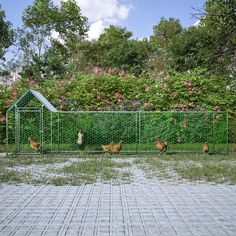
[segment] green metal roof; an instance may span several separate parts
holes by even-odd
[[[14,111],[15,107],[15,106],[20,107],[26,107],[29,102],[33,99],[35,98],[50,111],[53,112],[57,112],[57,110],[42,94],[33,90],[28,90],[25,94],[21,96],[16,103],[11,106],[7,111],[8,112]]]

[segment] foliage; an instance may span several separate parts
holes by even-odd
[[[88,41],[86,37],[87,29],[87,18],[83,16],[75,0],[63,1],[60,6],[55,6],[52,0],[35,0],[32,6],[25,9],[22,18],[25,25],[16,31],[17,39],[17,48],[21,53],[24,59],[18,65],[18,71],[21,70],[22,79],[14,85],[6,87],[0,85],[0,111],[1,135],[4,131],[5,117],[5,110],[29,88],[41,91],[59,110],[174,110],[183,111],[220,110],[229,112],[230,121],[229,138],[235,141],[236,93],[235,67],[236,27],[235,1],[229,0],[207,0],[205,6],[205,12],[200,12],[200,25],[183,29],[178,19],[171,18],[167,19],[161,18],[159,23],[153,27],[153,35],[148,39],[138,40],[132,38],[132,32],[120,27],[110,25],[100,36],[98,40]],[[10,23],[4,20],[5,16],[4,11],[0,9],[0,59],[3,59],[6,49],[13,43],[13,33]],[[52,33],[60,35],[56,38],[52,38]],[[11,71],[17,71],[16,67]]]
[[[1,9],[1,4],[0,7],[0,60],[3,59],[4,59],[4,54],[6,53],[6,49],[10,47],[12,45],[13,41],[13,30],[11,28],[11,23],[7,21],[5,21],[5,14],[4,10]]]
[[[40,84],[30,79],[17,81],[18,83],[9,87],[2,87],[0,92],[1,96],[1,123],[5,124],[5,115],[6,109],[18,99],[29,88],[39,91],[59,110],[91,110],[95,111],[108,110],[148,110],[197,111],[211,110],[220,111],[228,111],[232,117],[236,115],[234,110],[236,98],[235,93],[227,89],[228,80],[224,79],[219,83],[219,77],[211,76],[207,77],[199,71],[191,74],[182,74],[164,77],[161,81],[149,80],[139,77],[125,76],[115,75],[113,71],[107,72],[98,68],[94,68],[95,74],[87,75],[78,74],[68,75],[68,79],[63,81],[51,80],[46,80]],[[163,134],[168,131],[167,127],[169,127],[174,117],[165,117],[164,119],[168,124],[162,122],[157,120],[157,124],[149,124],[152,130],[153,125],[160,130],[164,127]],[[90,120],[93,124],[95,120],[88,117],[85,126],[90,124]],[[185,131],[185,119],[182,120],[183,125],[180,132]],[[147,133],[153,132],[147,127]],[[96,123],[101,123],[98,117]],[[197,125],[191,129],[198,129]],[[202,118],[200,116],[199,121],[200,122]],[[171,137],[166,138],[171,140]],[[192,140],[196,139],[193,136]],[[222,117],[220,115],[217,119]]]
[[[235,13],[236,6],[236,1],[226,0],[227,1],[219,0],[207,0],[205,8],[205,13],[200,13],[200,23],[196,26],[188,28],[181,32],[175,40],[168,46],[170,67],[178,72],[182,72],[193,69],[197,67],[204,67],[213,74],[235,74],[235,65],[236,33],[236,11]]]
[[[204,70],[199,69],[188,73],[175,74],[172,76],[167,76],[162,79],[157,85],[158,95],[158,101],[161,107],[166,110],[179,110],[183,111],[192,110],[201,110],[228,111],[232,114],[235,114],[234,108],[235,106],[235,92],[230,90],[227,86],[230,82],[231,78],[227,76],[224,77],[215,75],[206,75]]]
[[[182,31],[182,27],[179,20],[178,19],[170,18],[168,20],[162,17],[159,24],[153,26],[153,33],[154,33],[150,38],[151,43],[153,48],[155,51],[159,51],[165,49],[176,37]]]
[[[168,56],[167,51],[168,47],[172,42],[176,40],[177,36],[182,32],[182,27],[178,19],[170,18],[168,20],[162,17],[159,24],[153,26],[153,35],[150,36],[150,43],[152,51],[153,52],[149,55],[149,59],[150,59],[148,64],[151,71],[164,71],[167,69],[168,65]]]
[[[109,67],[119,69],[123,69],[129,73],[140,74],[144,68],[148,58],[149,48],[147,40],[140,40],[140,41],[133,39],[131,40],[132,33],[124,28],[122,28],[111,25],[109,28],[105,29],[105,33],[101,34],[97,42],[93,42],[98,45],[100,56],[98,64],[102,67]]]
[[[236,58],[235,54],[236,46],[236,1],[232,0],[207,0],[205,9],[206,13],[205,16],[202,21],[202,22],[209,32],[209,35],[213,37],[212,44],[213,42],[214,47],[212,47],[212,54],[214,58],[215,62],[215,67],[214,69],[219,71],[230,70],[231,73],[236,73],[235,62],[236,64]]]
[[[207,29],[204,27],[200,27],[198,28],[194,26],[184,30],[180,33],[172,43],[168,46],[169,66],[173,71],[181,72],[185,72],[189,70],[193,70],[198,67],[202,67],[207,66],[209,70],[215,62],[212,56],[212,47],[214,47],[212,43],[213,39],[208,33]]]
[[[36,0],[33,5],[26,8],[22,17],[24,24],[23,28],[18,30],[18,48],[22,51],[24,60],[22,73],[23,77],[33,76],[34,80],[39,81],[46,77],[56,74],[60,76],[65,68],[65,64],[72,63],[75,67],[77,64],[80,46],[80,42],[86,34],[87,28],[87,18],[81,15],[80,9],[77,5],[74,0],[70,0],[66,2],[61,3],[60,7],[55,7],[52,2],[52,0]],[[58,39],[53,39],[52,34],[58,34]]]

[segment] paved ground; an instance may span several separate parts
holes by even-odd
[[[236,235],[236,185],[179,184],[175,184],[156,182],[139,183],[116,185],[103,184],[83,185],[79,187],[68,186],[58,187],[53,186],[7,185],[0,186],[0,235],[20,235],[24,236],[33,235],[67,235],[71,236],[76,235],[99,235],[103,236],[110,235],[118,236],[127,235],[143,236],[148,235],[178,235],[182,236],[189,235],[215,235],[219,236],[228,235]]]

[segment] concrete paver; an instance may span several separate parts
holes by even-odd
[[[0,235],[34,236],[41,235],[66,235],[70,236],[77,235],[99,235],[103,236],[110,235],[116,236],[131,235],[139,236],[152,235],[179,235],[183,236],[192,235],[215,235],[219,236],[226,235],[236,235],[236,185],[224,185],[192,184],[188,183],[182,184],[175,184],[156,182],[125,184],[117,185],[97,183],[97,184],[77,186],[66,186],[58,187],[54,186],[10,185],[4,185],[0,186]]]

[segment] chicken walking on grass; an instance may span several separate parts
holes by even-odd
[[[206,154],[208,154],[209,150],[209,146],[207,140],[202,146],[202,151]]]
[[[77,144],[82,154],[83,149],[84,151],[85,146],[84,137],[84,133],[82,129],[79,129],[77,141]]]
[[[167,142],[164,141],[163,143],[160,139],[161,138],[157,138],[156,145],[157,150],[161,151],[160,152],[160,154],[165,153],[166,153],[167,147]]]
[[[121,151],[122,147],[123,140],[121,139],[118,144],[111,145],[111,151],[113,154],[117,154]]]
[[[41,143],[34,141],[32,136],[29,136],[28,140],[31,148],[36,151],[39,152],[41,148]]]
[[[101,147],[103,149],[104,153],[109,153],[111,149],[111,147],[113,144],[113,142],[109,143],[111,144],[105,145],[102,144]]]

